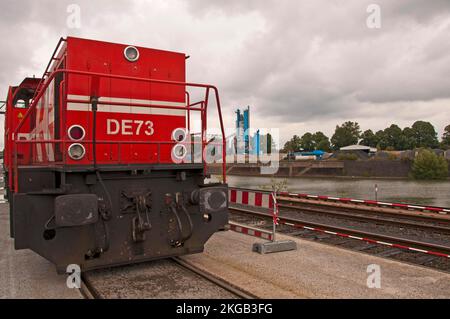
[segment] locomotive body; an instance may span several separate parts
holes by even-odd
[[[11,87],[8,94],[5,127],[5,167],[10,214],[11,235],[14,239],[16,249],[31,249],[55,264],[58,272],[65,272],[68,265],[75,264],[85,270],[200,252],[211,235],[225,226],[228,221],[227,184],[215,184],[205,184],[206,119],[211,92],[215,94],[220,126],[224,132],[217,89],[209,85],[185,83],[185,54],[69,37],[60,41],[42,79],[25,79],[18,87]],[[199,112],[201,120],[201,158],[197,161],[187,159],[192,139],[189,131],[192,112]],[[191,104],[189,98],[189,89],[204,90],[204,100]]]

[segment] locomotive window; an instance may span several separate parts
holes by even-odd
[[[18,99],[14,107],[17,108],[28,108],[29,106],[29,101],[26,101],[22,99]]]

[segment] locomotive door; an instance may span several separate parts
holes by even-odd
[[[34,91],[17,87],[18,92],[14,92],[16,97],[11,102],[12,96],[8,98],[6,116],[7,125],[6,132],[7,138],[6,142],[8,143],[7,150],[12,153],[12,144],[11,146],[12,135],[22,121],[30,106],[30,102],[33,95]],[[17,144],[17,164],[27,164],[30,159],[32,150],[32,144]],[[17,135],[17,140],[31,140],[31,135],[30,133],[34,126],[34,116],[33,112],[30,117],[23,123]],[[15,161],[12,158],[8,160]]]

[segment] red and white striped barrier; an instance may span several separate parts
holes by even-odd
[[[364,200],[348,198],[340,198],[336,197],[315,195],[303,194],[284,192],[280,192],[276,195],[311,199],[332,201],[336,201],[346,203],[351,203],[371,205],[386,207],[400,208],[407,209],[415,210],[436,212],[442,214],[446,214],[450,213],[450,209],[446,208],[437,207],[429,206],[423,206],[401,203],[391,203],[379,201],[369,200]]]
[[[339,236],[341,237],[354,239],[363,241],[392,247],[402,249],[419,252],[436,256],[450,258],[450,255],[438,252],[425,250],[398,244],[375,240],[369,238],[365,238],[348,234],[331,231],[313,227],[311,227],[299,224],[295,224],[285,221],[281,219],[279,223],[285,225],[297,228],[300,228],[317,232],[329,234]]]
[[[438,252],[420,249],[403,245],[376,240],[327,230],[304,225],[291,223],[278,216],[278,211],[277,198],[270,192],[233,188],[229,188],[229,200],[230,204],[237,204],[245,206],[249,206],[267,209],[273,214],[274,221],[274,225],[281,224],[289,226],[347,238],[359,240],[371,243],[383,245],[401,249],[409,250],[442,257],[450,258],[450,255]],[[449,213],[450,209],[435,207],[383,202],[370,200],[363,200],[347,198],[339,198],[335,197],[292,193],[286,192],[278,192],[277,196],[286,196],[322,200],[337,201],[347,203],[351,202],[361,204],[383,206],[419,210],[425,210],[442,213]],[[270,240],[274,240],[274,233],[267,231],[230,222],[229,225],[230,230],[252,236]]]
[[[273,237],[271,232],[247,226],[246,226],[232,222],[229,222],[229,229],[236,232],[263,239],[271,241]]]
[[[272,241],[275,241],[276,226],[278,225],[278,208],[276,196],[274,192],[263,191],[243,189],[233,188],[229,188],[229,203],[231,208],[234,205],[240,209],[242,209],[244,205],[245,209],[253,210],[256,208],[261,211],[261,210],[272,213],[273,219],[273,227],[272,232],[258,230],[239,225],[240,229],[244,229],[240,232]],[[232,226],[229,227],[233,230]],[[254,235],[256,231],[256,235]]]
[[[274,202],[271,193],[262,191],[254,190],[239,189],[235,188],[229,188],[229,202],[232,204],[237,204],[262,208],[273,210]]]

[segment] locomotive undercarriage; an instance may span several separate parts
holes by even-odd
[[[133,165],[121,166],[100,166],[95,169],[86,169],[86,167],[55,168],[45,167],[19,167],[19,190],[10,200],[12,231],[16,249],[31,249],[56,265],[57,273],[65,273],[68,265],[74,264],[79,265],[82,271],[167,257],[202,252],[206,241],[215,232],[223,228],[228,223],[228,214],[227,186],[223,184],[204,184],[203,166],[198,164],[164,165],[160,164],[148,166]]]

